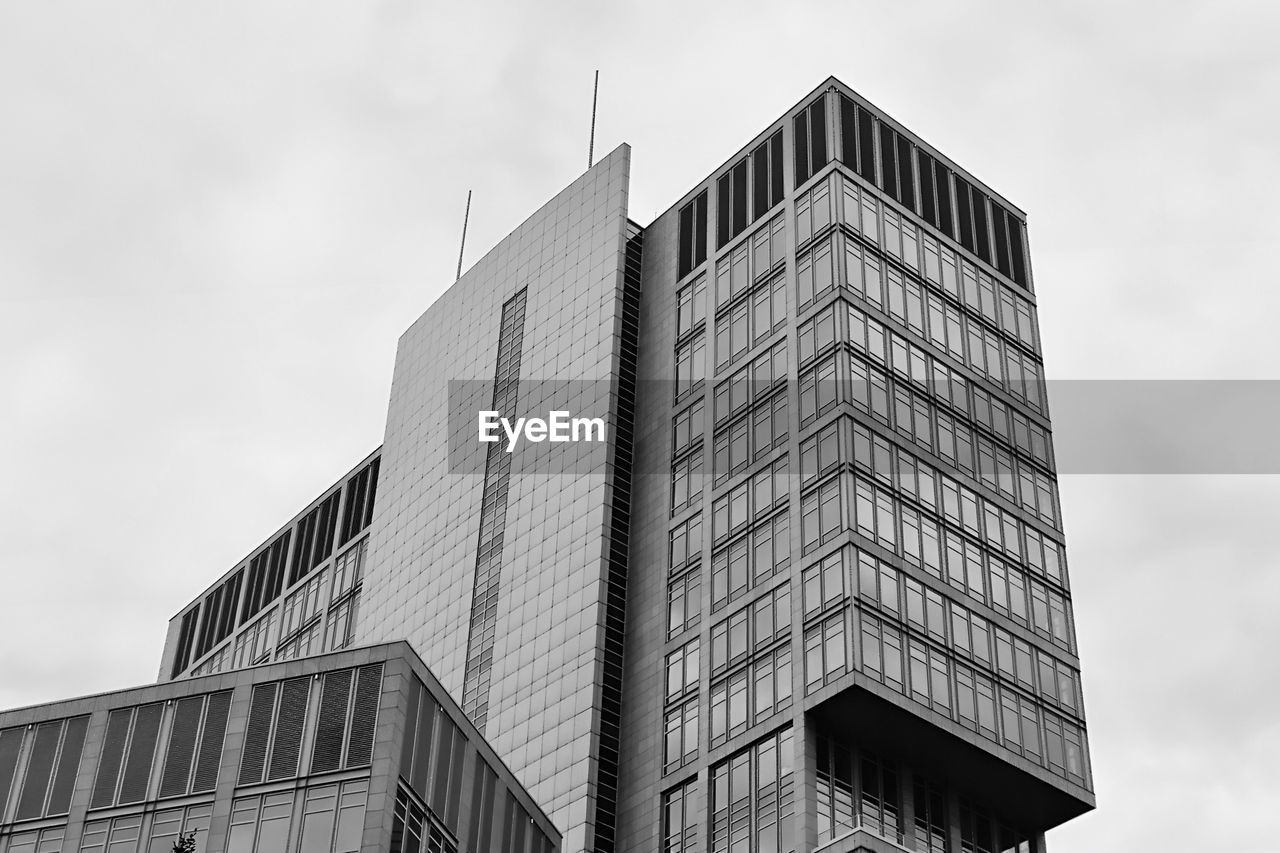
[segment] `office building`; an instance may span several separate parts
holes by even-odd
[[[195,851],[344,853],[391,849],[443,853],[461,850],[500,850],[506,853],[550,853],[558,848],[560,835],[406,643],[398,641],[0,713],[0,849],[7,853],[170,851],[179,834],[192,836]]]
[[[643,228],[628,218],[629,147],[615,149],[503,239],[411,325],[399,342],[383,445],[172,619],[160,677],[176,679],[359,645],[407,640],[562,834],[565,851],[1044,851],[1044,832],[1094,806],[1025,218],[1017,207],[832,77]],[[563,411],[607,422],[603,442],[480,442],[476,417],[486,409],[524,418]]]

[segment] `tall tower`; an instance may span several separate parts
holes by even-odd
[[[1093,806],[1079,678],[1024,216],[1016,207],[833,78],[779,118],[644,230],[636,466],[626,639],[620,849],[678,851],[900,850],[965,851],[1043,850],[1043,831]]]
[[[407,639],[564,836],[564,851],[933,851],[989,853],[1044,851],[1044,832],[1094,805],[1025,217],[1014,205],[832,77],[644,228],[628,219],[629,148],[622,146],[598,162],[492,249],[406,331],[399,343],[383,447],[172,620],[161,677],[179,677],[361,644]],[[601,442],[481,441],[477,418],[490,410],[512,419],[565,412],[605,421]]]

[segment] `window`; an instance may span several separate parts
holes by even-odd
[[[783,183],[783,132],[780,128],[767,140],[759,145],[751,154],[753,181],[753,217],[757,219],[765,214],[775,205],[781,202],[784,194]]]
[[[694,269],[706,261],[707,255],[706,237],[707,233],[707,191],[703,190],[698,196],[681,208],[679,215],[678,278],[683,278]]]
[[[796,245],[804,245],[815,235],[819,234],[833,222],[831,178],[820,183],[800,196],[796,202]]]
[[[390,848],[391,853],[456,853],[457,848],[449,835],[439,823],[434,814],[425,808],[410,791],[402,785],[397,790]],[[515,824],[515,818],[523,812],[509,799],[508,820]],[[522,832],[527,826],[527,820],[520,820],[517,825]],[[522,838],[519,850],[524,848]],[[229,849],[228,853],[237,853]]]
[[[745,229],[748,219],[748,162],[746,157],[735,164],[717,180],[717,248],[721,248]]]
[[[681,574],[671,579],[668,584],[668,637],[674,636],[697,625],[700,617],[700,570],[696,567],[692,570]]]
[[[704,403],[700,398],[691,406],[677,413],[674,419],[673,428],[673,456],[678,456],[701,442],[704,432]]]
[[[682,398],[700,386],[706,376],[705,334],[699,333],[678,346],[676,352],[676,391],[677,399]]]
[[[703,486],[702,459],[701,454],[692,454],[673,463],[672,480],[672,510],[673,514],[692,506],[701,499]]]
[[[854,806],[855,794],[853,767],[854,761],[853,750],[833,739],[819,733],[817,738],[816,773],[816,806],[818,841],[821,845],[855,828]]]
[[[282,589],[284,577],[284,565],[291,531],[287,531],[279,537],[250,560],[243,605],[241,609],[240,622],[246,621],[267,605],[276,600]],[[195,657],[200,657],[203,652],[198,651]]]
[[[156,812],[152,820],[148,842],[145,849],[151,853],[169,853],[180,834],[194,833],[196,853],[204,853],[207,842],[212,804],[203,804],[182,808],[168,809]]]
[[[755,474],[750,480],[745,480],[715,499],[712,506],[713,540],[717,546],[727,537],[741,531],[747,525],[762,519],[776,506],[780,506],[788,497],[788,460],[784,457]]]
[[[750,266],[751,248],[744,242],[719,259],[716,265],[715,280],[715,304],[717,309],[733,301],[750,289],[752,281]]]
[[[233,803],[226,853],[285,853],[289,832],[294,795],[293,790],[265,795],[237,798]],[[113,853],[109,847],[107,853]]]
[[[229,636],[236,624],[235,619],[236,609],[245,572],[241,569],[237,571],[204,598],[203,609],[206,616],[201,626],[198,642],[195,649],[195,658],[201,657]],[[280,578],[276,578],[277,594]],[[283,547],[280,556],[281,564],[283,561]],[[287,545],[287,534],[283,539]]]
[[[335,651],[348,647],[354,641],[354,630],[359,600],[359,596],[351,596],[330,609],[326,618],[325,631],[325,651]]]
[[[697,689],[699,677],[699,643],[697,637],[668,655],[666,661],[666,696],[668,700],[677,698],[689,691]]]
[[[902,810],[898,773],[895,764],[881,760],[871,753],[862,753],[860,763],[860,788],[858,792],[858,809],[861,822],[877,834],[889,839],[902,840],[901,814]]]
[[[998,823],[989,816],[961,799],[959,813],[961,853],[1025,853],[1042,853],[1025,834]]]
[[[284,600],[281,635],[287,638],[300,628],[318,617],[324,605],[322,595],[326,590],[327,574],[322,571],[312,576],[302,585]]]
[[[371,524],[380,465],[380,457],[374,459],[347,481],[342,522],[338,545],[343,546]]]
[[[817,99],[795,116],[793,124],[794,134],[796,186],[803,184],[829,161],[827,142],[825,95],[820,95]]]
[[[754,524],[750,530],[737,537],[726,546],[718,547],[712,557],[712,608],[717,609],[762,582],[774,576],[789,564],[788,517],[785,512]]]
[[[801,523],[803,548],[806,552],[832,539],[846,529],[842,505],[841,486],[844,478],[838,477],[827,481],[801,498]]]
[[[882,122],[879,126],[880,136],[881,174],[881,188],[893,199],[900,202],[910,210],[915,210],[915,186],[912,154],[914,147],[905,137]]]
[[[845,612],[841,611],[817,624],[806,629],[804,640],[806,693],[811,691],[838,678],[848,670],[849,661],[846,645]]]
[[[13,834],[5,838],[0,838],[0,849],[5,849],[5,841],[8,841],[6,853],[60,853],[62,848],[66,830],[66,826],[61,826]]]
[[[917,850],[929,853],[950,853],[951,848],[948,842],[948,825],[945,796],[939,787],[923,777],[916,775],[914,787],[914,819]]]
[[[713,748],[745,731],[751,726],[789,707],[792,693],[791,652],[789,645],[782,645],[752,659],[749,664],[712,684],[709,704],[710,726],[710,741]]]
[[[847,547],[828,556],[819,562],[805,569],[802,575],[802,584],[804,599],[804,613],[807,618],[845,599],[845,578],[847,569],[846,563],[854,551]]]
[[[711,853],[728,853],[741,850],[763,850],[791,853],[796,849],[793,790],[793,744],[790,730],[783,730],[737,753],[711,770]]]
[[[755,232],[751,239],[751,260],[754,278],[758,280],[768,274],[785,261],[787,256],[785,242],[786,231],[784,215],[777,215],[769,224],[763,225]]]
[[[746,414],[731,423],[717,429],[713,442],[713,463],[716,485],[720,485],[728,478],[744,471],[755,461],[785,446],[788,430],[786,394],[780,394],[759,403]]]
[[[834,237],[828,237],[819,242],[797,261],[798,305],[802,307],[810,304],[833,289],[836,281]]]
[[[303,812],[300,849],[309,853],[358,853],[361,847],[368,788],[368,780],[360,780],[339,785],[333,784],[310,788],[306,790]]]
[[[663,756],[664,772],[669,772],[696,758],[698,747],[698,701],[696,698],[667,711],[665,715]]]
[[[664,794],[662,798],[662,853],[695,853],[701,849],[698,843],[698,836],[701,820],[702,810],[696,778]]]
[[[703,543],[702,528],[702,516],[698,514],[679,525],[671,532],[671,544],[670,567],[672,571],[677,571],[691,562],[701,561]]]
[[[719,425],[750,407],[754,401],[761,399],[782,388],[786,378],[786,346],[783,340],[757,357],[748,365],[735,371],[729,378],[716,384],[714,394],[714,407],[715,425]]]
[[[903,671],[904,643],[901,632],[892,625],[862,611],[860,615],[861,634],[860,641],[862,671],[878,679],[899,692],[905,692],[905,684]]]
[[[231,668],[236,669],[258,664],[267,660],[270,656],[275,638],[275,631],[279,610],[274,608],[265,615],[239,633],[236,638],[232,658]]]
[[[842,162],[872,184],[876,184],[876,176],[873,128],[875,119],[871,114],[859,107],[848,97],[840,95],[840,118],[842,145],[841,156]]]
[[[836,302],[828,306],[803,324],[798,332],[800,365],[804,365],[816,355],[822,353],[842,337],[836,314],[844,308],[844,303]]]
[[[337,512],[340,495],[340,491],[335,491],[300,521],[296,529],[293,558],[288,582],[290,586],[303,577],[332,554],[337,520]]]
[[[356,587],[361,582],[364,558],[368,541],[367,537],[342,554],[336,560],[333,568],[334,578],[330,601],[336,601]]]
[[[700,275],[679,291],[677,298],[677,333],[680,338],[700,325],[706,320],[706,275]]]

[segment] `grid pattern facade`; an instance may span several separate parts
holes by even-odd
[[[633,562],[628,618],[622,822],[623,850],[805,850],[859,830],[924,850],[1030,850],[1045,827],[1011,804],[973,800],[991,790],[952,771],[946,786],[931,782],[932,767],[912,767],[909,733],[938,730],[1087,809],[1092,798],[1071,605],[1024,223],[1015,209],[832,80],[647,228],[641,359],[641,409],[651,420],[636,449],[644,475],[636,481]],[[775,777],[749,768],[750,749],[783,736],[796,787],[794,809],[762,832],[755,816]],[[837,708],[854,693],[870,696],[911,723],[876,731],[844,730]],[[875,783],[851,769],[864,752],[893,778],[892,824],[871,820],[870,796],[889,797],[884,774]],[[726,797],[723,774],[744,779]]]
[[[353,644],[381,459],[376,451],[302,511],[299,515],[171,620],[161,663],[161,680],[201,675],[339,650]]]
[[[399,340],[384,446],[172,621],[163,668],[172,678],[297,658],[361,642],[408,639],[561,830],[566,850],[763,851],[906,849],[968,853],[1042,852],[1042,831],[1093,805],[1077,651],[1025,223],[1016,208],[836,81],[828,80],[644,230],[627,220],[628,148],[613,152],[513,231],[422,315]],[[540,848],[484,770],[455,783],[450,724],[412,695],[401,778],[388,793],[386,828],[397,850],[455,850],[462,801],[499,816],[465,830],[483,849]],[[301,678],[253,691],[246,735],[256,749],[246,785],[290,778],[307,751],[302,732],[270,721],[316,714],[335,721],[359,700],[355,674],[314,696]],[[535,400],[547,410],[603,406],[611,438],[590,466],[563,447],[456,442],[459,413],[528,411]],[[155,712],[138,708],[118,728],[121,797],[135,731],[145,746]],[[244,825],[257,834],[285,806],[266,795],[244,802]],[[352,747],[334,734],[323,749],[323,767],[341,767]],[[0,786],[10,746],[0,732]],[[341,787],[316,802],[360,796]]]
[[[133,853],[169,851],[179,834],[193,833],[197,852],[224,850],[228,853],[356,853],[365,849],[407,853],[471,850],[483,853],[554,853],[560,836],[406,644],[399,643],[55,703],[0,714],[0,853]],[[490,816],[505,832],[492,833],[478,817]]]
[[[456,700],[465,701],[469,628],[473,608],[487,446],[476,442],[476,413],[491,406],[503,307],[519,290],[527,291],[519,376],[521,409],[538,399],[547,408],[579,412],[584,402],[573,395],[587,387],[592,404],[612,405],[618,380],[623,303],[629,153],[625,146],[605,157],[481,258],[408,329],[399,344],[382,456],[383,462],[357,641],[408,638]],[[598,758],[606,711],[601,686],[607,660],[610,495],[614,476],[607,462],[576,473],[557,457],[571,445],[521,444],[509,456],[511,466],[483,734],[565,834],[565,850],[587,850],[594,842],[602,786]],[[449,448],[451,427],[449,410],[469,411],[464,448]]]

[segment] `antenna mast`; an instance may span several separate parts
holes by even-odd
[[[462,231],[461,242],[456,276],[455,280],[460,279],[462,270],[463,254],[465,247],[465,241],[467,228],[469,217],[469,213],[472,191],[468,190],[466,206]]]
[[[597,107],[599,71],[598,68],[595,72],[595,79],[593,89],[593,97],[591,123],[588,162],[588,168],[590,169],[593,163],[594,141]]]

